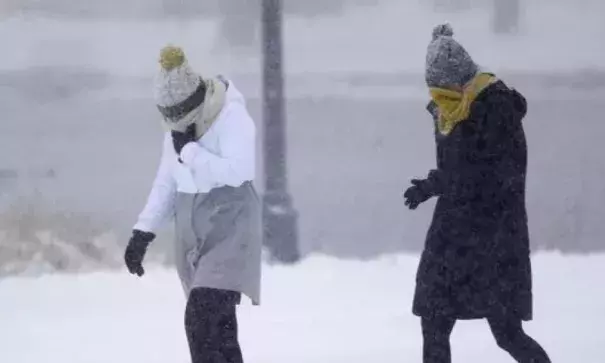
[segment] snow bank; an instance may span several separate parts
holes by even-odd
[[[0,207],[0,277],[15,275],[38,276],[45,273],[62,272],[86,272],[104,269],[115,269],[123,265],[123,245],[119,243],[116,234],[105,224],[94,221],[87,215],[73,212],[53,200],[46,200],[39,192],[30,197],[18,197],[7,206]]]
[[[264,271],[262,307],[253,307],[247,304],[240,308],[240,336],[248,363],[303,363],[420,362],[421,341],[418,321],[410,312],[417,256],[398,255],[369,261],[346,261],[315,255],[295,267],[267,266]],[[184,299],[174,272],[170,269],[152,268],[142,280],[123,272],[44,276],[39,278],[11,278],[0,281],[0,355],[3,361],[14,363],[67,363],[188,362],[187,350],[182,326]],[[534,256],[535,320],[525,326],[547,349],[554,362],[602,363],[605,355],[605,336],[600,328],[605,322],[605,288],[602,281],[605,271],[605,255],[569,257],[554,253]],[[485,321],[459,322],[453,334],[454,362],[482,363],[489,357],[489,363],[509,363],[511,359],[496,347]]]

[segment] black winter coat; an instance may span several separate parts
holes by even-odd
[[[522,122],[527,110],[526,99],[515,90],[509,89],[502,81],[497,81],[482,92],[472,104],[469,118],[461,123],[446,137],[436,132],[437,156],[437,168],[429,173],[427,184],[438,199],[417,272],[416,287],[413,305],[413,313],[423,317],[444,316],[459,319],[474,319],[509,313],[523,320],[532,320],[532,283],[528,226],[525,202],[527,147]]]

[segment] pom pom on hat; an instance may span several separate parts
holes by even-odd
[[[182,48],[174,45],[167,45],[160,50],[158,62],[161,66],[155,78],[154,94],[157,105],[164,106],[171,106],[183,101],[193,94],[197,89],[202,79],[201,75],[194,71],[189,65],[184,52]]]
[[[440,37],[445,37],[443,36],[451,37],[455,34],[454,33],[452,26],[448,23],[445,23],[435,26],[432,33],[432,39],[435,40]]]
[[[183,50],[179,47],[171,45],[168,45],[161,49],[159,62],[163,69],[167,71],[170,71],[181,66],[185,63],[186,58]]]

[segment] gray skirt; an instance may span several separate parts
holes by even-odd
[[[262,245],[261,236],[260,205],[257,195],[251,182],[247,182],[236,188],[227,186],[216,188],[207,193],[192,194],[178,193],[176,201],[176,244],[176,267],[186,295],[194,288],[199,287],[222,289],[240,292],[249,297],[254,305],[260,304],[261,258]]]

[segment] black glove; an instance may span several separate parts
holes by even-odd
[[[133,230],[132,236],[125,250],[125,263],[130,273],[141,276],[145,273],[142,265],[143,260],[149,244],[155,239],[155,234],[150,232],[145,232],[138,230]]]
[[[439,117],[439,110],[437,104],[433,101],[431,101],[427,104],[426,109],[429,112],[433,118],[433,120],[437,120]]]
[[[181,156],[180,155],[182,149],[187,143],[196,141],[196,127],[195,123],[188,126],[185,132],[172,131],[171,134],[172,135],[173,145],[177,155]]]
[[[420,204],[426,201],[431,198],[434,194],[430,187],[430,183],[425,179],[421,180],[417,179],[410,180],[412,185],[407,189],[403,195],[405,199],[405,204],[409,209],[413,210],[417,208]]]

